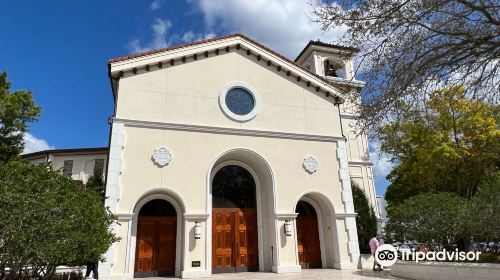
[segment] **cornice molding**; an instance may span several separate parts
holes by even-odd
[[[356,80],[354,79],[347,79],[335,77],[325,76],[325,78],[332,82],[332,83],[340,85],[349,86],[360,88],[363,88],[366,84],[365,82]]]
[[[186,213],[182,216],[188,221],[204,221],[208,219],[209,215],[210,214],[203,214],[205,213],[196,214]]]
[[[354,165],[371,166],[373,166],[373,163],[369,161],[348,161],[348,164],[349,166]]]
[[[201,125],[181,124],[160,122],[144,121],[127,119],[117,118],[113,118],[113,123],[122,123],[127,126],[154,128],[198,132],[221,134],[239,135],[260,137],[281,138],[285,139],[304,140],[330,142],[345,141],[345,138],[340,136],[332,136],[322,135],[306,134],[271,131],[258,130],[235,128],[223,127],[205,126]]]
[[[286,219],[296,219],[296,218],[298,215],[298,213],[276,213],[276,218],[281,220]]]
[[[353,217],[355,218],[358,214],[356,213],[337,213],[339,214],[335,214],[335,217],[339,219],[345,219],[343,218]]]
[[[134,215],[135,214],[123,213],[118,213],[116,214],[117,216],[119,221],[128,221],[132,220],[132,219]]]

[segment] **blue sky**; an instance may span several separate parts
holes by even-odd
[[[169,1],[165,0],[65,1],[29,1],[19,0],[6,3],[0,20],[0,40],[2,48],[0,55],[0,71],[7,71],[15,89],[31,89],[35,99],[44,111],[39,121],[30,126],[30,133],[25,136],[27,152],[50,148],[91,147],[107,145],[109,129],[107,119],[113,112],[113,102],[107,72],[107,60],[139,51],[153,49],[234,32],[241,32],[291,58],[296,56],[309,40],[320,39],[329,43],[343,33],[341,28],[322,32],[319,26],[310,21],[310,7],[307,0],[257,0],[253,1],[239,0],[187,0]],[[387,184],[383,178],[390,167],[385,161],[374,158],[377,193],[382,194]]]

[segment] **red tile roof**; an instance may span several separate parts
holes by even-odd
[[[237,37],[239,36],[251,41],[254,41],[243,35],[236,33],[232,34],[216,37],[209,39],[194,41],[189,43],[176,45],[170,47],[153,50],[138,53],[111,59],[109,59],[108,63],[110,64],[116,62],[122,61],[135,58],[149,55],[172,50],[202,44],[217,41],[229,38]]]
[[[358,52],[359,50],[358,48],[340,45],[333,44],[322,42],[318,40],[317,41],[313,41],[311,40],[302,50],[299,54],[295,59],[294,61],[297,61],[302,55],[311,45],[327,47],[340,49],[353,52]]]

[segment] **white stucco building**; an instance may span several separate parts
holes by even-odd
[[[50,163],[53,169],[59,171],[64,175],[76,181],[80,181],[85,184],[90,176],[99,173],[104,175],[107,164],[108,147],[97,147],[95,148],[83,148],[61,149],[56,149],[48,150],[25,154],[22,155],[22,158],[34,164],[45,164]]]
[[[121,240],[113,245],[106,255],[107,261],[99,265],[102,279],[125,279],[148,276],[176,275],[186,278],[208,276],[216,272],[267,271],[282,273],[301,271],[301,267],[352,269],[358,266],[359,252],[350,180],[354,180],[364,188],[373,206],[377,207],[366,136],[355,134],[356,117],[354,107],[345,105],[340,86],[359,93],[364,84],[353,77],[353,66],[349,57],[355,53],[354,49],[311,41],[294,62],[242,35],[236,34],[110,60],[109,72],[115,104],[110,143],[106,206],[119,216],[120,224],[113,228]]]

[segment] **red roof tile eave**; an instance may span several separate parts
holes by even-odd
[[[198,45],[211,42],[222,40],[239,36],[252,41],[254,41],[244,35],[237,33],[233,33],[235,34],[230,34],[216,37],[214,38],[202,40],[194,41],[189,43],[176,45],[170,47],[153,50],[148,51],[129,55],[116,58],[109,59],[108,64],[127,60],[140,57],[158,53],[186,47]]]
[[[134,54],[113,59],[109,59],[108,65],[115,62],[118,62],[140,57],[149,55],[181,48],[203,44],[236,37],[240,37],[261,48],[285,61],[305,71],[309,74],[320,80],[330,86],[336,87],[329,80],[321,76],[298,64],[290,59],[275,51],[261,44],[247,36],[239,33],[235,33],[233,34],[225,35],[209,39],[204,40],[194,41],[190,43],[178,45],[170,47]]]

